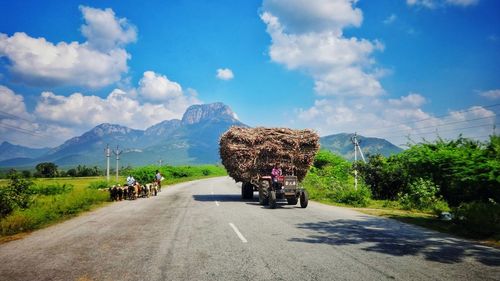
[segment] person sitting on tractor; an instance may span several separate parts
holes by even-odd
[[[279,163],[276,163],[272,170],[271,175],[272,180],[274,188],[277,189],[278,187],[278,183],[279,177],[283,176],[282,175],[282,171]]]

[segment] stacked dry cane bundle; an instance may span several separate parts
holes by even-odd
[[[293,174],[297,176],[299,181],[303,180],[309,169],[319,148],[319,137],[313,130],[294,130],[286,128],[266,128],[260,127],[254,128],[232,127],[222,135],[219,142],[220,146],[219,151],[222,162],[230,176],[238,182],[248,182],[252,179],[256,179],[259,176],[270,175],[274,164],[279,163],[285,176]]]

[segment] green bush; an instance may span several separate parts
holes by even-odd
[[[33,194],[42,195],[53,195],[67,193],[69,192],[73,189],[73,185],[69,184],[65,184],[55,183],[56,184],[42,185],[35,185],[31,187],[31,191]]]
[[[0,218],[5,217],[16,209],[21,207],[21,209],[26,208],[31,204],[32,200],[32,194],[31,190],[33,183],[30,179],[23,179],[20,173],[14,171],[8,174],[10,179],[7,186],[0,187]]]
[[[414,181],[408,185],[408,189],[405,193],[401,193],[399,197],[399,201],[401,205],[404,209],[415,209],[425,211],[429,211],[431,210],[435,212],[443,211],[447,208],[447,204],[438,196],[439,188],[430,180],[419,178]]]
[[[351,163],[337,155],[322,149],[315,158],[313,167],[312,167],[302,183],[308,191],[310,198],[315,200],[340,203],[353,206],[367,206],[371,197],[371,192],[364,184],[360,183],[357,189],[354,188],[354,178],[352,174]]]
[[[359,207],[364,207],[368,205],[370,201],[371,195],[370,189],[364,185],[359,185],[356,190],[353,185],[343,185],[335,187],[331,193],[332,200],[336,202]]]
[[[478,202],[478,201],[467,203],[462,203],[459,207],[455,209],[455,219],[457,223],[462,225],[471,233],[484,237],[500,234],[500,204],[492,200],[488,202]]]

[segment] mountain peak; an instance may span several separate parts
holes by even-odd
[[[217,103],[194,105],[190,106],[183,115],[182,122],[183,125],[189,125],[211,120],[219,120],[238,121],[237,117],[230,107],[220,102],[215,102]]]
[[[103,123],[95,127],[90,131],[87,133],[91,133],[98,136],[101,136],[113,133],[119,133],[124,134],[129,133],[132,129],[129,128],[121,125],[107,123]]]

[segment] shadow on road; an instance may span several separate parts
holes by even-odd
[[[213,194],[215,195],[207,194],[200,194],[198,195],[193,195],[193,199],[197,201],[207,202],[208,201],[230,202],[241,202],[241,195],[235,194]]]
[[[338,220],[297,224],[298,228],[312,231],[315,233],[305,238],[293,238],[289,240],[293,242],[315,243],[322,243],[339,246],[358,244],[367,244],[362,250],[396,256],[422,255],[428,260],[444,263],[458,263],[467,258],[471,258],[486,265],[493,266],[500,266],[500,251],[493,248],[477,245],[449,237],[442,236],[433,231],[419,230],[394,221],[387,221],[375,218],[365,217],[363,221],[357,220]]]

